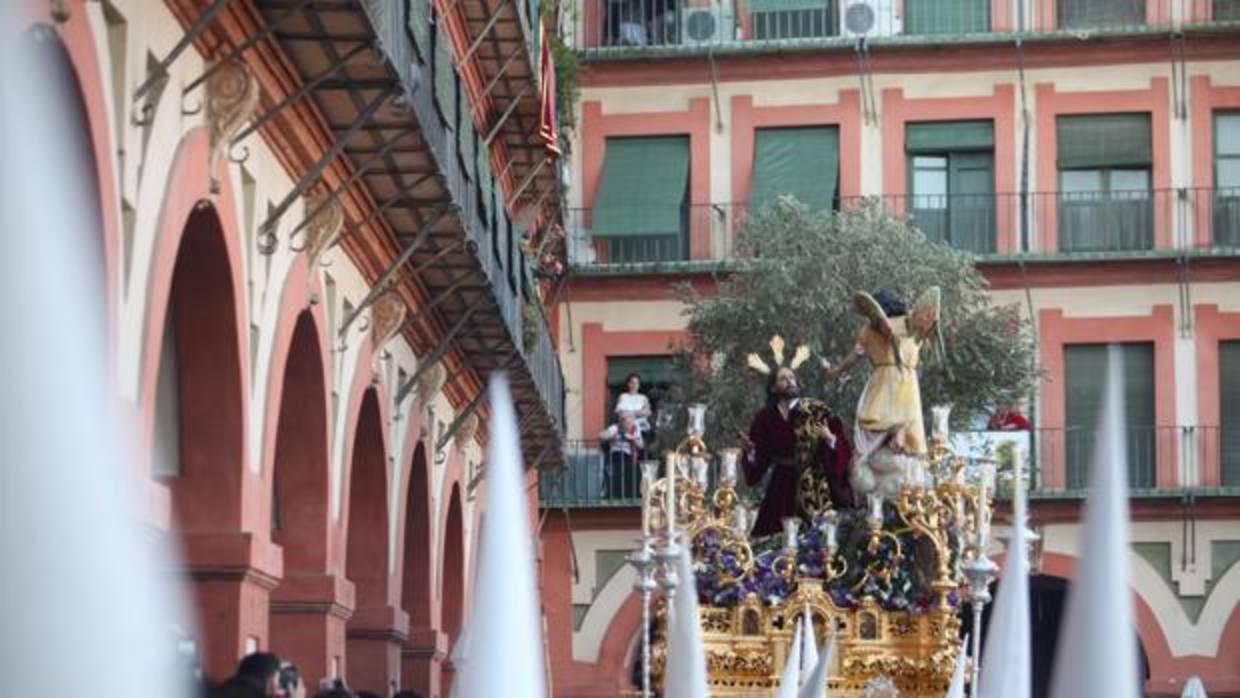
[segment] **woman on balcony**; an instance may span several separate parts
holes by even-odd
[[[652,412],[649,399],[641,391],[641,379],[637,373],[631,373],[626,376],[624,383],[624,390],[618,397],[614,411],[615,416],[619,420],[626,414],[631,415],[645,438],[649,438],[651,429],[650,419]]]

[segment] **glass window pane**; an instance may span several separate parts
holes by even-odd
[[[1064,193],[1098,192],[1102,190],[1102,172],[1098,170],[1063,170],[1061,174],[1061,188]]]
[[[1140,200],[1147,199],[1149,195],[1149,172],[1145,170],[1115,170],[1110,172],[1110,190],[1114,199],[1136,199]]]
[[[913,181],[914,207],[918,209],[946,209],[947,179],[946,158],[923,158],[919,157],[914,159],[915,165]],[[918,161],[937,161],[941,166],[916,167]]]
[[[1229,188],[1240,188],[1240,157],[1230,157],[1228,158],[1220,158],[1216,164],[1217,176],[1216,187],[1220,189]]]
[[[1215,140],[1215,151],[1217,155],[1240,155],[1240,113],[1225,113],[1216,115]]]

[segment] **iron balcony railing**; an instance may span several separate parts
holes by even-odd
[[[862,36],[872,41],[907,36],[940,42],[945,37],[977,37],[988,34],[1041,34],[1093,32],[1147,32],[1240,26],[1240,0],[1026,0],[1021,18],[1011,2],[990,0],[719,0],[582,0],[579,7],[575,36],[577,48],[602,56],[646,48],[681,49],[727,45],[803,43],[807,40],[851,42]]]
[[[1018,253],[1134,252],[1173,249],[1240,249],[1240,188],[1217,189],[1179,188],[1157,190],[972,194],[927,194],[837,198],[831,207],[846,210],[870,204],[908,220],[932,240],[981,255],[1002,255]],[[570,261],[577,266],[734,259],[751,212],[747,203],[685,204],[661,218],[679,220],[674,228],[660,234],[630,234],[610,215],[608,236],[598,235],[591,229],[594,217],[592,209],[574,209],[567,212],[567,222],[575,243],[570,245]],[[648,211],[649,207],[633,201],[633,208]]]
[[[1127,451],[1127,481],[1134,496],[1170,496],[1188,489],[1240,494],[1240,427],[1131,425],[1124,428],[1123,440]],[[1095,428],[1059,427],[1017,431],[963,431],[952,434],[952,451],[972,461],[995,461],[1002,472],[1011,472],[1015,459],[1020,459],[1033,498],[1058,499],[1084,496],[1099,432]],[[563,470],[541,474],[540,495],[542,506],[550,508],[617,508],[641,506],[640,460],[659,457],[655,452],[632,455],[612,452],[606,441],[569,441]],[[1000,480],[999,497],[1011,496],[1010,478]],[[712,485],[716,477],[712,469],[707,479]]]

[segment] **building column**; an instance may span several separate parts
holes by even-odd
[[[283,659],[294,662],[299,667],[309,689],[313,690],[323,678],[338,677],[349,678],[346,663],[346,625],[353,612],[354,600],[353,583],[342,577],[327,575],[294,575],[284,578],[272,594],[271,603],[271,649]]]
[[[356,691],[365,690],[381,695],[390,695],[392,687],[401,687],[402,649],[408,637],[408,616],[403,610],[389,606],[384,607],[359,609],[348,622],[347,645],[349,672],[347,677],[350,687]]]
[[[232,675],[240,658],[251,651],[264,649],[270,640],[268,620],[270,595],[277,585],[282,569],[282,557],[280,549],[247,533],[188,533],[182,535],[185,573],[191,584],[191,598],[200,633],[200,660],[207,676],[221,680]]]
[[[431,628],[421,628],[410,632],[401,654],[402,674],[402,688],[416,691],[424,698],[440,698],[447,694],[442,691],[448,684],[442,682],[442,669],[447,657],[448,639],[446,634]]]

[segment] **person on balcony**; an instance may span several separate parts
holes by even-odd
[[[781,531],[783,518],[798,517],[808,520],[818,512],[807,510],[806,506],[824,479],[829,489],[830,505],[839,508],[853,507],[853,498],[847,475],[852,450],[843,421],[831,413],[822,402],[801,398],[795,369],[808,357],[808,348],[800,347],[788,367],[783,365],[783,340],[777,336],[771,342],[776,367],[773,371],[755,354],[750,354],[749,365],[767,376],[767,403],[753,418],[748,434],[740,434],[744,453],[742,464],[747,485],[755,488],[770,471],[770,477],[751,534],[755,537],[777,534]]]
[[[606,459],[603,487],[603,496],[614,497],[638,497],[637,484],[640,480],[640,470],[639,465],[644,447],[644,439],[633,414],[629,412],[621,412],[617,422],[609,426],[600,433],[600,438],[604,443]]]
[[[1032,427],[1029,419],[1025,416],[1017,405],[1005,404],[992,416],[988,424],[988,431],[1028,431]]]
[[[626,413],[633,417],[644,438],[649,440],[651,429],[650,419],[652,415],[651,405],[647,396],[641,392],[641,380],[638,373],[629,373],[624,380],[624,390],[618,396],[614,412],[618,420]]]

